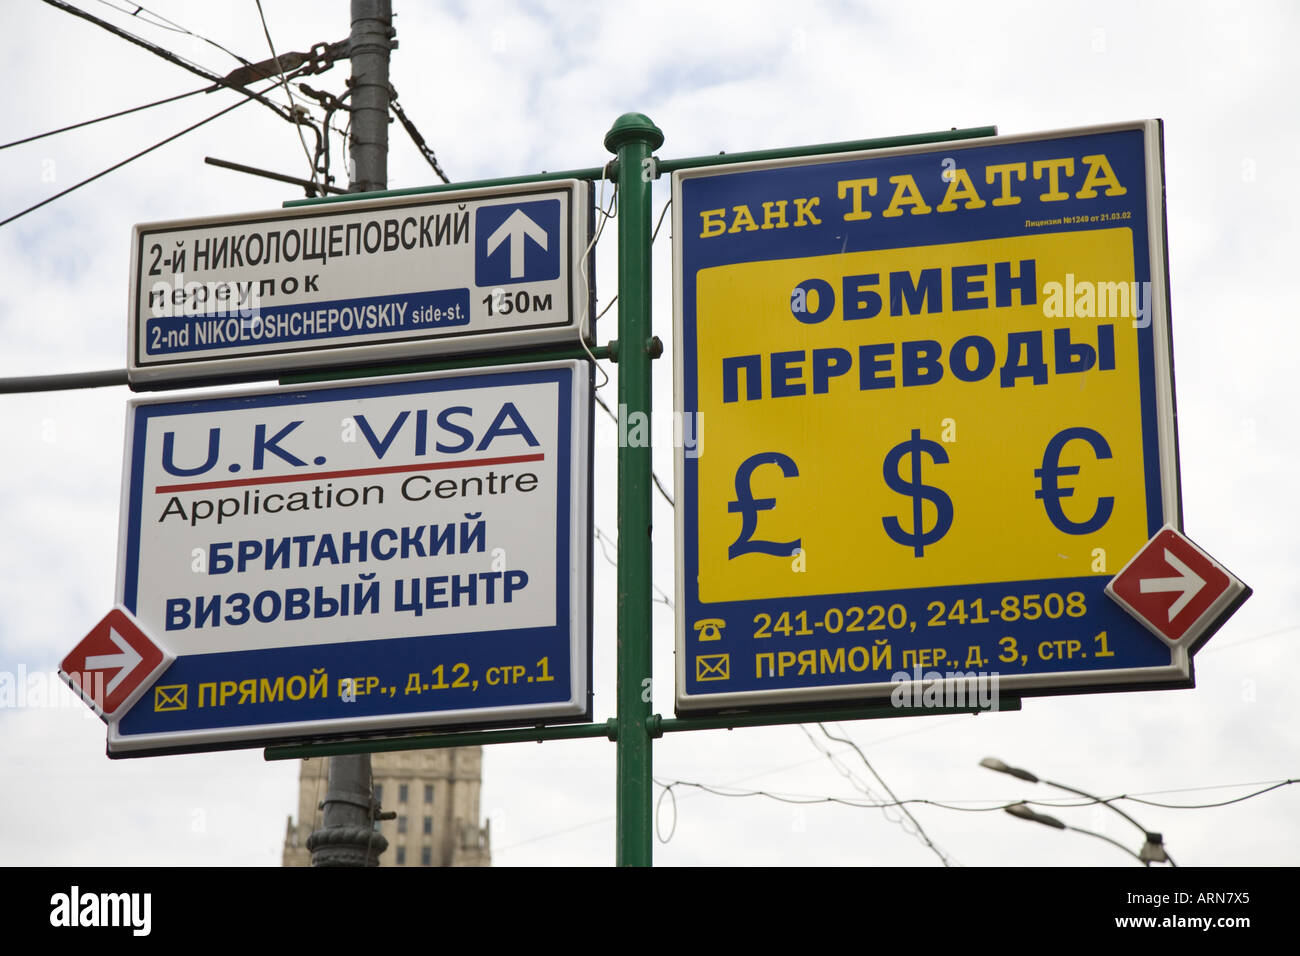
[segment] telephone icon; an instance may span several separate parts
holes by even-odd
[[[726,622],[722,619],[702,619],[694,623],[694,628],[699,634],[699,640],[702,642],[721,640],[721,631],[725,628]]]

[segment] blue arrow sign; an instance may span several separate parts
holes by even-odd
[[[556,279],[560,274],[561,205],[558,199],[480,207],[475,214],[475,282],[479,287]]]

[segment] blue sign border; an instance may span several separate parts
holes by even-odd
[[[156,686],[185,684],[195,694],[200,683],[306,675],[322,667],[332,683],[325,698],[252,702],[233,708],[154,711],[148,697],[110,725],[109,755],[126,757],[215,750],[321,740],[342,734],[380,736],[420,730],[569,722],[592,719],[591,501],[593,366],[578,360],[469,372],[443,373],[252,393],[228,393],[179,401],[137,400],[129,406],[118,602],[133,613],[137,611],[144,488],[142,464],[151,423],[188,415],[239,408],[326,404],[363,398],[554,382],[557,386],[556,588],[555,624],[493,632],[426,635],[179,656],[156,681]],[[428,672],[435,654],[438,662],[465,662],[473,673],[482,675],[487,667],[548,657],[553,681],[442,689],[435,696],[365,695],[345,703],[336,692],[338,678],[356,675],[379,676],[382,686],[403,686],[410,672]],[[575,407],[575,389],[585,388],[586,403]],[[586,567],[576,592],[571,572]],[[574,606],[575,592],[587,607]],[[165,633],[151,636],[165,644]],[[585,498],[586,508],[573,510]]]
[[[964,165],[1012,162],[1105,152],[1128,191],[1124,197],[1108,197],[1105,212],[1129,209],[1134,239],[1134,279],[1153,284],[1152,321],[1137,337],[1149,536],[1167,522],[1182,527],[1167,294],[1167,258],[1164,216],[1162,124],[1148,122],[859,153],[695,169],[674,174],[677,406],[684,416],[699,412],[695,302],[697,273],[716,266],[1029,235],[1025,220],[1064,219],[1082,212],[1097,213],[1096,204],[1074,198],[1043,204],[1036,189],[1022,188],[1020,205],[945,212],[939,222],[932,216],[852,222],[827,217],[796,229],[746,230],[703,238],[696,227],[703,211],[784,200],[792,210],[798,197],[836,195],[836,181],[874,177],[883,183],[892,175],[940,170],[945,159],[956,155]],[[1003,693],[1018,696],[1193,685],[1191,657],[1160,644],[1103,594],[1109,578],[1100,576],[709,603],[699,600],[698,461],[677,449],[678,600],[677,605],[677,710],[687,712],[873,698],[891,693],[894,674],[907,670],[897,658],[883,674],[849,668],[835,674],[784,673],[759,677],[756,655],[792,650],[834,651],[846,643],[814,632],[791,642],[755,641],[751,622],[756,614],[806,613],[805,620],[819,622],[845,608],[902,605],[910,621],[924,620],[927,606],[979,599],[987,609],[1008,593],[1081,591],[1085,596],[1088,624],[1067,635],[1078,638],[1107,629],[1116,656],[1103,665],[1097,658],[1039,661],[999,675]],[[987,644],[1007,626],[998,619],[964,627],[945,644],[943,631],[926,631],[926,645],[947,650],[946,669],[959,669],[969,644]],[[1018,622],[1014,634],[1023,649],[1066,637],[1060,621]],[[728,654],[728,679],[698,680],[698,656]],[[689,625],[704,619],[722,619],[739,625],[704,643]],[[864,630],[854,643],[869,645],[880,636],[908,647],[897,631]],[[1083,223],[1053,226],[1052,232],[1088,231],[1099,227]],[[993,672],[1002,666],[992,659],[983,670]]]

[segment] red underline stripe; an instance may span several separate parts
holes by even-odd
[[[296,474],[157,486],[154,493],[164,493],[180,491],[193,491],[264,484],[273,484],[361,476],[475,467],[540,461],[544,459],[544,454],[534,454],[431,463],[426,463],[302,474]]]

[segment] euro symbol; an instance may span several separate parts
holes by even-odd
[[[758,521],[758,512],[775,509],[776,498],[754,499],[751,487],[752,474],[760,465],[773,464],[778,465],[785,477],[797,477],[799,473],[796,463],[787,455],[776,452],[754,454],[741,463],[735,475],[736,500],[728,503],[728,511],[742,515],[742,527],[736,540],[728,548],[728,560],[747,553],[758,553],[784,557],[801,547],[801,538],[790,542],[775,542],[763,540],[752,540]]]
[[[1078,475],[1081,466],[1061,466],[1058,460],[1068,442],[1077,439],[1089,442],[1098,460],[1111,458],[1111,449],[1103,436],[1093,429],[1080,426],[1065,429],[1057,433],[1048,444],[1043,457],[1042,467],[1034,470],[1034,476],[1041,479],[1042,487],[1033,494],[1043,500],[1048,518],[1056,528],[1068,534],[1083,535],[1097,531],[1105,525],[1113,511],[1114,500],[1112,496],[1099,497],[1093,515],[1084,522],[1073,522],[1064,514],[1059,499],[1074,496],[1075,488],[1061,488],[1058,483],[1060,477]]]

